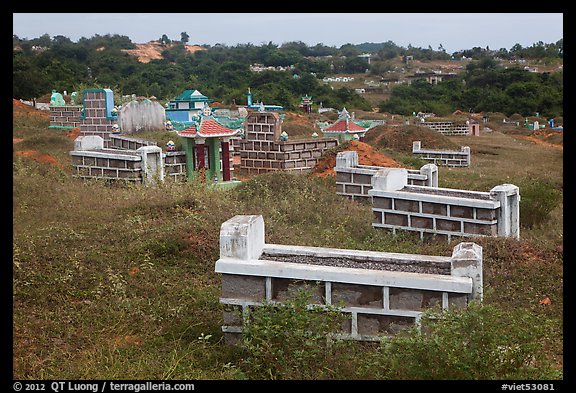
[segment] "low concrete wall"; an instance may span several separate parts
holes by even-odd
[[[137,182],[147,184],[153,184],[164,180],[164,167],[162,150],[156,146],[143,146],[135,150],[123,150],[104,147],[105,140],[101,136],[90,135],[76,137],[74,150],[70,152],[73,169],[73,176],[88,179],[122,180],[128,182]]]
[[[186,153],[183,151],[175,151],[173,152],[166,152],[164,157],[164,161],[165,175],[167,179],[177,181],[187,181],[186,157]]]
[[[50,123],[49,128],[73,128],[80,127],[82,121],[81,118],[82,105],[67,105],[63,106],[49,106],[50,116]]]
[[[470,153],[470,148],[467,146],[462,146],[461,151],[421,149],[421,141],[413,141],[413,154],[424,160],[439,166],[460,167],[469,167],[471,162]]]
[[[136,150],[141,147],[146,146],[157,146],[156,142],[140,139],[132,138],[116,134],[111,134],[110,137],[109,147],[114,149],[127,150]]]
[[[225,305],[222,330],[227,341],[232,343],[239,338],[250,308],[266,303],[281,303],[290,298],[294,290],[306,286],[313,288],[312,305],[336,306],[351,317],[339,336],[343,338],[363,340],[378,340],[382,336],[393,335],[405,328],[419,323],[422,312],[430,307],[439,306],[443,308],[466,307],[471,299],[482,299],[483,293],[482,262],[482,248],[475,243],[458,243],[450,257],[434,256],[269,244],[265,243],[265,231],[263,217],[259,215],[240,215],[232,218],[222,224],[220,232],[220,257],[215,265],[215,272],[221,274],[222,284],[220,303]]]
[[[110,133],[109,148],[104,147],[105,141],[99,136],[91,135],[78,137],[75,141],[74,151],[70,152],[72,158],[73,176],[83,178],[100,178],[110,180],[119,180],[148,183],[165,180],[180,181],[186,181],[188,178],[186,162],[186,153],[182,151],[162,152],[161,148],[156,146],[156,142],[133,138]],[[146,161],[146,167],[143,172],[143,156]]]
[[[368,195],[368,191],[372,189],[372,176],[383,167],[362,165],[358,164],[358,155],[356,151],[347,151],[337,153],[335,170],[336,174],[336,191],[338,195],[342,195],[354,200],[370,201],[371,197]],[[438,169],[436,165],[432,164],[426,164],[418,170],[408,169],[408,184],[434,187],[438,187]]]
[[[165,173],[168,179],[176,181],[187,181],[188,179],[186,153],[185,151],[169,151],[164,154],[164,163]],[[235,178],[234,177],[233,159],[234,158],[230,157],[230,167],[231,179]],[[221,173],[223,168],[221,148],[220,149],[220,163]]]
[[[391,230],[394,234],[399,230],[415,231],[420,234],[421,239],[432,237],[445,237],[449,241],[454,237],[497,236],[519,238],[519,206],[520,196],[518,187],[511,184],[506,184],[494,187],[490,192],[483,192],[407,185],[407,174],[405,169],[397,168],[385,168],[377,172],[372,179],[372,189],[368,193],[372,197],[373,227]]]
[[[316,139],[311,139],[291,141],[255,140],[240,140],[240,155],[241,159],[240,170],[249,174],[257,174],[280,170],[285,171],[289,171],[308,172],[312,170],[325,150],[338,146],[338,140],[334,138],[320,138]],[[259,134],[268,137],[273,134],[266,134],[263,133]]]
[[[444,135],[450,136],[457,135],[473,135],[474,133],[473,123],[467,124],[454,124],[450,121],[442,122],[436,121],[438,122],[423,122],[419,123],[419,125],[427,127],[440,133]]]

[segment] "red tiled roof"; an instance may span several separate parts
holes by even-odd
[[[197,132],[196,131],[196,125],[192,125],[192,126],[184,130],[176,132],[178,133],[178,135],[186,137],[192,137],[196,136]]]
[[[239,130],[230,129],[222,125],[215,120],[210,118],[202,118],[200,125],[200,130],[197,129],[197,125],[193,125],[185,130],[178,132],[178,135],[185,137],[198,137],[202,138],[211,137],[222,137],[233,136],[239,133]]]
[[[366,129],[361,127],[353,122],[347,119],[341,119],[333,124],[323,129],[322,132],[326,132],[341,133],[358,131],[358,132],[362,131],[366,131]]]

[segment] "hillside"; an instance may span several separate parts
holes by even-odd
[[[455,244],[414,241],[410,236],[395,236],[371,227],[372,207],[336,195],[334,176],[276,173],[256,175],[229,191],[206,187],[196,182],[166,183],[161,187],[120,186],[98,181],[82,181],[71,176],[71,152],[75,133],[51,128],[46,113],[13,100],[13,298],[13,373],[15,379],[126,380],[261,380],[285,372],[283,379],[301,380],[301,370],[317,379],[415,380],[407,370],[434,373],[434,379],[451,380],[453,370],[477,373],[460,379],[553,379],[555,386],[561,384],[563,363],[563,150],[526,140],[524,134],[485,130],[479,137],[442,137],[458,145],[469,144],[474,158],[469,168],[439,168],[439,187],[484,191],[507,182],[521,188],[521,239],[479,238],[472,240],[483,248],[484,305],[492,307],[463,314],[475,318],[469,325],[455,325],[434,344],[439,352],[428,353],[420,340],[417,349],[395,341],[396,347],[351,342],[338,348],[338,356],[326,356],[316,341],[286,341],[292,346],[280,356],[278,342],[270,342],[264,351],[274,356],[264,361],[249,347],[227,346],[222,333],[223,314],[221,278],[213,266],[219,255],[219,233],[223,222],[238,214],[261,214],[265,218],[267,243],[451,256]],[[405,156],[403,149],[415,134],[397,128],[374,133],[375,139],[393,141],[384,150]],[[368,140],[340,147],[358,150],[360,164],[394,165],[366,160],[386,157]],[[305,116],[290,115],[291,122],[310,129]],[[492,349],[496,343],[499,349],[518,348],[511,359]],[[439,367],[422,367],[423,360],[431,360]],[[402,362],[388,362],[392,355],[402,355]],[[444,367],[445,360],[453,360],[459,367]],[[296,362],[299,366],[283,368],[287,361]],[[496,309],[503,318],[494,318],[490,311]],[[504,373],[501,364],[512,365]]]
[[[162,51],[172,48],[175,44],[162,45],[159,41],[151,41],[147,43],[135,44],[136,49],[122,49],[122,51],[137,57],[139,61],[143,63],[147,63],[152,60],[158,59],[162,59]],[[201,50],[206,50],[206,48],[196,45],[185,45],[187,52],[192,53]]]

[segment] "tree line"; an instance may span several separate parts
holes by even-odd
[[[83,86],[111,87],[118,94],[135,94],[141,96],[154,96],[160,100],[170,100],[186,89],[193,88],[224,104],[245,104],[248,86],[253,91],[255,101],[284,106],[288,110],[295,110],[304,94],[312,95],[315,102],[327,107],[370,110],[370,103],[351,89],[330,87],[320,81],[324,76],[346,73],[350,74],[367,73],[378,77],[386,68],[386,62],[399,56],[411,56],[416,60],[446,60],[459,57],[461,53],[448,54],[441,45],[437,49],[412,47],[404,48],[389,41],[381,43],[345,44],[338,48],[320,43],[312,46],[298,41],[279,44],[274,43],[226,45],[202,45],[206,50],[190,53],[185,49],[190,37],[186,32],[182,32],[179,39],[170,39],[165,33],[157,40],[163,45],[162,58],[144,63],[122,50],[137,48],[129,37],[121,35],[95,35],[90,38],[83,37],[75,42],[62,35],[51,37],[47,34],[33,39],[23,39],[13,35],[13,97],[27,99],[44,95],[54,89],[61,91],[78,91]],[[540,59],[561,59],[563,55],[561,40],[553,44],[538,43],[526,49],[516,45],[504,54],[510,58],[533,56]],[[412,105],[398,96],[423,93],[417,84],[394,92],[390,103],[383,102],[381,108],[393,108],[405,110]],[[484,89],[474,84],[480,76],[470,74],[472,84],[460,85],[461,95],[451,94],[449,98],[443,97],[438,105],[460,105],[459,99],[468,104],[466,91],[474,87]],[[496,51],[474,48],[465,54],[480,61],[496,56]],[[285,72],[265,71],[256,74],[250,70],[250,65],[255,63],[271,66],[289,67]],[[537,90],[534,85],[512,87],[507,95],[513,98],[524,88]],[[439,93],[440,89],[451,90],[439,84],[431,94],[443,96],[449,92]],[[557,98],[549,96],[539,100],[557,106]],[[475,73],[498,72],[487,67],[478,67]],[[370,64],[358,55],[367,52],[372,55]],[[554,90],[557,77],[553,76],[548,82]],[[503,96],[494,102],[507,102]],[[432,103],[433,98],[418,98]],[[531,80],[537,84],[545,81]],[[503,49],[497,53],[503,56]]]
[[[533,116],[537,113],[543,116],[550,117],[563,116],[563,71],[536,73],[517,67],[505,68],[499,65],[495,60],[488,58],[468,64],[465,71],[456,78],[433,85],[423,80],[417,80],[409,85],[399,85],[393,89],[390,99],[381,103],[379,107],[380,111],[408,115],[418,111],[434,113],[444,117],[457,109],[464,111],[477,112],[501,112],[508,116],[516,113],[525,116]]]

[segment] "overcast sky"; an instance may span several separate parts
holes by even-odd
[[[128,36],[135,44],[159,39],[165,33],[171,40],[180,40],[181,32],[185,32],[190,36],[188,44],[224,44],[229,46],[251,43],[255,45],[271,42],[279,45],[292,41],[301,41],[310,46],[321,44],[338,47],[347,43],[356,44],[367,42],[377,43],[391,41],[402,47],[409,46],[438,49],[440,43],[448,53],[476,47],[495,49],[505,48],[509,49],[517,43],[525,47],[541,41],[545,43],[554,43],[563,37],[563,13],[253,13],[32,13],[13,13],[13,33],[21,38],[33,39],[47,33],[51,36],[63,35],[75,42],[82,37],[90,38],[96,35],[116,34]]]

